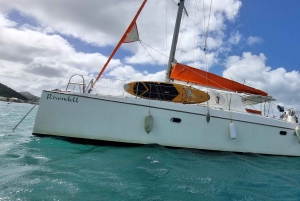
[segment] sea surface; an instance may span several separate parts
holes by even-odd
[[[130,147],[107,144],[97,145],[90,145],[74,143],[69,141],[47,137],[38,137],[31,134],[38,106],[35,107],[13,132],[14,128],[34,105],[19,103],[8,104],[0,101],[0,201],[7,200],[122,200],[261,200],[300,200],[300,157],[269,156],[254,154],[242,154],[223,152],[216,152],[187,149],[174,149],[153,145]]]

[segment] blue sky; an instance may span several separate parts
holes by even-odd
[[[293,1],[281,1],[277,0],[271,1],[247,0],[243,2],[243,7],[241,10],[241,18],[240,22],[244,24],[246,29],[249,29],[246,25],[245,18],[243,11],[246,12],[249,24],[252,34],[260,37],[264,40],[262,43],[256,46],[252,52],[257,53],[263,52],[268,58],[267,64],[275,68],[280,67],[284,67],[288,70],[299,70],[300,64],[299,50],[300,48],[299,32],[300,10],[300,1],[295,0]],[[247,33],[249,30],[243,30]]]
[[[95,75],[100,71],[107,58],[131,21],[142,1],[136,0],[120,1],[116,0],[106,1],[98,1],[92,0],[67,2],[63,1],[15,0],[15,1],[0,1],[0,58],[0,82],[19,91],[28,91],[36,95],[40,94],[43,89],[64,88],[68,79],[72,74]],[[279,104],[284,104],[293,107],[299,107],[300,95],[300,76],[299,72],[300,56],[299,28],[300,14],[300,1],[292,0],[284,2],[279,0],[267,0],[263,1],[255,0],[235,0],[213,1],[208,42],[207,64],[203,52],[203,22],[205,17],[207,23],[210,0],[196,1],[203,13],[195,13],[195,0],[186,0],[186,6],[190,16],[183,19],[182,36],[176,55],[177,61],[203,69],[208,64],[209,71],[239,81],[245,80],[248,85],[264,90],[277,98]],[[146,49],[157,62],[156,64],[138,42],[133,44],[126,44],[121,47],[105,72],[104,77],[132,80],[164,80],[167,58],[148,48]],[[177,7],[171,0],[149,0],[141,14],[137,22],[141,40],[155,49],[168,56]]]

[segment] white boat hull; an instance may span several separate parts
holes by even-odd
[[[156,101],[151,101],[143,99],[109,97],[105,96],[98,96],[90,94],[72,94],[60,92],[43,91],[41,98],[33,130],[33,134],[47,135],[118,142],[142,144],[159,144],[165,146],[236,152],[240,152],[266,154],[296,156],[300,156],[300,145],[297,137],[295,133],[296,124],[257,115],[219,110],[209,108],[210,118],[210,123],[206,122],[207,107],[166,102]],[[148,135],[144,129],[145,117],[149,111],[153,117],[153,128]],[[232,121],[234,123],[236,135],[236,139],[232,140],[230,133],[230,125]],[[181,120],[181,123],[171,122],[171,118],[177,118]]]

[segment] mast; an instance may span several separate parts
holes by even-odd
[[[176,21],[174,31],[172,42],[169,59],[168,64],[168,66],[166,76],[166,82],[170,82],[170,75],[172,67],[172,63],[175,59],[174,60],[178,38],[180,26],[182,15],[182,14],[184,7],[184,0],[180,0],[178,9]]]

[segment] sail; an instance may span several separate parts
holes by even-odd
[[[95,84],[101,76],[108,65],[110,61],[117,51],[121,45],[122,43],[126,43],[131,42],[138,41],[139,39],[136,23],[136,21],[139,15],[147,1],[148,0],[144,0],[138,11],[127,29],[123,35],[119,42],[111,54],[107,61],[104,65],[102,69],[99,73],[97,77],[91,86],[91,90],[93,88]]]
[[[127,32],[126,33],[126,37],[123,42],[124,43],[129,43],[137,41],[139,41],[139,36],[137,26],[135,22],[131,29]]]
[[[188,82],[204,86],[218,89],[222,90],[233,91],[241,93],[247,93],[265,96],[269,95],[265,92],[248,86],[225,78],[205,71],[198,69],[193,68],[184,64],[176,63],[173,67],[172,69],[170,78],[173,79],[181,81]]]

